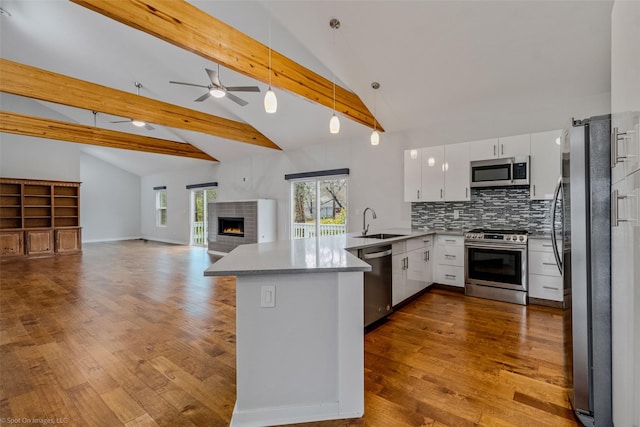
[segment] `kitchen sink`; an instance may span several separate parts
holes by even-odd
[[[382,239],[386,239],[398,237],[403,237],[406,235],[399,234],[381,233],[377,233],[379,234],[363,235],[354,236],[352,237],[361,238]]]

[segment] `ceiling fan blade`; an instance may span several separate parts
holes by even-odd
[[[205,94],[200,97],[196,99],[195,98],[195,102],[201,102],[205,100],[211,96],[210,92],[208,90]]]
[[[208,86],[196,84],[190,83],[173,81],[169,81],[169,83],[173,84],[177,84],[191,86],[197,87],[208,88]]]
[[[112,121],[109,123],[129,123],[132,121],[130,120],[121,120],[117,121]]]
[[[257,86],[235,86],[233,87],[226,87],[224,88],[228,91],[247,92],[260,92],[260,88]]]
[[[149,124],[145,124],[145,129],[150,130],[154,130],[155,128]]]
[[[248,104],[248,102],[228,92],[227,91],[226,96],[227,98],[241,106],[244,106]]]
[[[213,85],[217,86],[218,87],[222,87],[222,85],[219,79],[218,72],[216,71],[205,68],[206,71]]]

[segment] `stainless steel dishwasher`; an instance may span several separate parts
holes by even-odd
[[[371,265],[371,272],[364,272],[364,325],[365,327],[386,316],[392,311],[392,245],[381,245],[357,250],[359,258]]]

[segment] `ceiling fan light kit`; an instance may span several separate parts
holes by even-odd
[[[221,98],[225,97],[226,93],[224,89],[215,87],[213,88],[211,88],[209,92],[213,97],[217,98]]]
[[[131,120],[131,122],[134,126],[139,127],[143,127],[147,124],[143,121],[139,120]]]
[[[184,82],[172,81],[168,83],[204,88],[208,91],[203,95],[194,100],[197,102],[201,102],[212,96],[215,98],[226,98],[243,107],[249,103],[241,98],[231,93],[232,92],[260,92],[260,89],[256,86],[225,86],[220,82],[219,75],[219,70],[220,66],[219,63],[217,71],[204,68],[210,80],[210,85],[204,85]]]

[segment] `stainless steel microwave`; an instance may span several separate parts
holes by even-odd
[[[524,157],[515,157],[475,161],[471,161],[471,187],[487,187],[510,186],[524,186],[529,185],[529,156]]]

